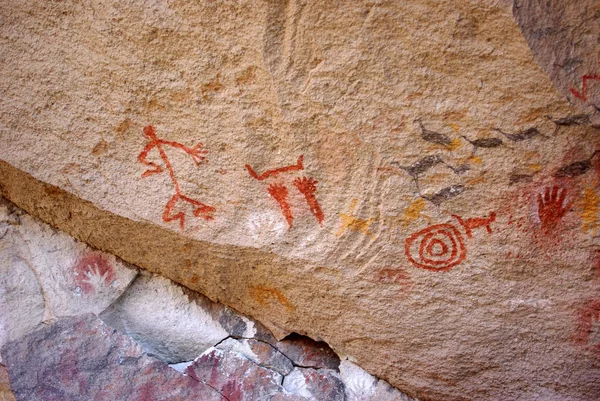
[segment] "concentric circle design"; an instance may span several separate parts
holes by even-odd
[[[405,242],[405,253],[410,262],[417,267],[433,271],[447,271],[459,264],[466,258],[466,250],[463,238],[459,230],[454,226],[450,224],[436,224],[428,227],[411,235]]]

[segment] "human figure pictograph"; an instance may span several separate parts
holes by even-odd
[[[185,220],[185,213],[180,211],[174,214],[172,214],[175,207],[180,200],[193,206],[193,215],[196,217],[201,217],[208,221],[214,219],[210,214],[215,211],[214,207],[205,204],[189,197],[183,195],[176,177],[171,163],[164,149],[165,146],[170,146],[174,148],[182,150],[191,156],[195,164],[198,165],[205,160],[205,156],[208,152],[202,148],[204,144],[200,143],[191,148],[177,142],[164,140],[157,137],[155,128],[147,125],[144,129],[144,134],[150,140],[138,156],[138,161],[143,164],[151,167],[142,174],[142,178],[161,173],[166,167],[174,187],[175,193],[166,204],[162,217],[163,221],[168,222],[175,220],[179,220],[181,230],[184,230]],[[148,153],[156,148],[164,165],[160,165],[147,160]]]
[[[305,198],[310,211],[321,225],[323,225],[324,215],[322,210],[315,195],[317,189],[316,186],[318,181],[309,177],[295,178],[292,183]],[[267,191],[278,204],[290,228],[293,226],[293,216],[288,197],[288,188],[284,183],[276,182],[268,186]],[[296,164],[268,170],[259,175],[249,164],[245,166],[251,176],[259,181],[278,176],[284,173],[304,170],[303,161],[303,155],[300,155]]]

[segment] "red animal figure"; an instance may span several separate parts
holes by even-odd
[[[584,75],[582,78],[582,89],[580,93],[576,90],[572,88],[570,90],[573,95],[577,98],[583,101],[587,101],[588,81],[591,80],[595,80],[600,81],[600,75]]]
[[[491,223],[495,221],[496,217],[496,212],[491,212],[489,218],[471,218],[464,221],[460,216],[456,215],[452,215],[463,227],[468,238],[472,238],[472,230],[481,227],[485,227],[488,233],[492,233],[491,227]]]
[[[544,195],[540,194],[537,195],[538,211],[542,231],[546,234],[550,234],[555,231],[558,224],[568,211],[569,211],[573,203],[564,204],[567,194],[567,190],[565,189],[559,190],[558,186],[554,186],[551,191],[549,187],[545,189]]]
[[[319,182],[314,179],[307,177],[303,177],[294,179],[293,184],[305,198],[310,211],[315,217],[322,227],[324,217],[323,212],[316,198],[315,194],[317,189],[315,185]],[[293,226],[293,216],[288,199],[288,187],[281,183],[274,183],[269,185],[267,189],[269,193],[278,204],[290,228]],[[268,170],[259,175],[249,164],[245,166],[251,176],[257,180],[262,181],[268,178],[277,176],[284,173],[304,170],[303,161],[303,155],[300,155],[296,164]]]
[[[446,223],[432,225],[409,236],[405,241],[405,254],[410,262],[417,267],[432,271],[448,271],[462,262],[466,257],[467,251],[463,237],[459,229],[453,224]],[[491,223],[495,221],[496,213],[492,212],[488,218],[472,218],[464,220],[460,217],[456,215],[452,215],[461,225],[464,228],[467,238],[472,238],[472,230],[481,227],[485,227],[489,234],[492,232],[491,227]]]
[[[150,141],[138,156],[138,161],[143,164],[152,167],[142,174],[143,178],[160,173],[166,168],[168,172],[174,187],[175,193],[166,204],[162,217],[163,221],[168,222],[175,220],[179,220],[181,230],[184,230],[185,219],[185,215],[182,211],[172,215],[172,212],[178,201],[183,201],[190,204],[194,208],[193,213],[195,217],[201,217],[208,221],[214,218],[209,214],[215,211],[215,208],[188,197],[182,194],[179,184],[175,176],[171,163],[164,150],[164,146],[170,146],[174,148],[180,149],[191,156],[196,165],[205,160],[204,156],[208,151],[202,148],[204,144],[200,143],[191,148],[185,146],[177,142],[163,140],[157,137],[155,128],[152,126],[145,126],[144,133]],[[155,148],[157,149],[164,165],[162,166],[147,160],[148,153]]]

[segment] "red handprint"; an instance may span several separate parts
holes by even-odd
[[[159,139],[153,126],[146,126],[143,133],[151,140],[138,156],[138,161],[152,168],[145,171],[142,175],[143,178],[163,172],[163,166],[154,163],[147,160],[148,153],[155,148],[157,149],[165,167],[168,171],[176,193],[170,199],[167,203],[162,217],[164,222],[169,222],[175,220],[179,220],[181,229],[184,230],[185,215],[182,211],[172,215],[172,212],[175,207],[177,202],[181,200],[192,205],[194,209],[193,214],[197,217],[201,217],[208,221],[214,218],[209,214],[215,211],[215,208],[183,195],[181,192],[179,184],[175,176],[171,163],[164,150],[162,145],[167,145],[181,150],[190,155],[196,165],[205,160],[204,156],[208,151],[202,148],[204,144],[200,143],[191,148],[176,142]]]
[[[537,197],[538,209],[538,214],[543,232],[548,234],[555,230],[560,221],[570,209],[573,203],[564,204],[567,194],[567,189],[559,189],[556,185],[553,188],[547,187],[543,196],[539,193]]]

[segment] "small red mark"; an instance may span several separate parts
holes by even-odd
[[[101,285],[109,286],[115,281],[115,273],[113,268],[103,255],[95,253],[92,253],[85,256],[78,261],[73,268],[74,280],[77,286],[86,294],[95,294],[96,286]]]
[[[294,179],[293,184],[304,196],[310,211],[315,217],[321,226],[324,220],[324,215],[322,210],[315,195],[317,189],[316,186],[318,181],[312,178],[306,177]],[[272,198],[277,202],[290,228],[293,226],[293,216],[288,199],[288,188],[284,185],[280,183],[272,183],[267,189]],[[245,166],[251,176],[257,180],[262,181],[268,178],[276,176],[280,174],[295,171],[300,171],[304,169],[303,162],[303,155],[300,155],[296,164],[279,168],[271,169],[259,174],[249,165]]]
[[[576,333],[572,340],[577,344],[585,346],[596,352],[600,352],[600,343],[589,340],[595,325],[600,318],[600,300],[589,300],[579,311],[579,324]]]
[[[462,234],[453,224],[445,223],[430,226],[409,236],[405,241],[405,254],[411,263],[417,267],[433,271],[447,271],[459,264],[465,259],[467,252]],[[467,238],[472,238],[472,230],[481,227],[485,227],[489,234],[492,232],[491,223],[495,221],[497,213],[493,212],[486,218],[472,218],[464,220],[460,216],[452,215],[461,225],[464,228]]]
[[[592,256],[592,260],[593,268],[596,273],[596,274],[600,275],[600,249],[596,249],[595,251],[594,249]]]
[[[579,92],[571,87],[570,91],[575,97],[583,101],[587,101],[588,81],[593,80],[595,80],[600,81],[600,75],[584,75],[582,78],[582,88],[581,92]]]
[[[179,149],[190,155],[196,165],[205,160],[204,156],[207,152],[200,143],[191,148],[185,146],[177,142],[169,141],[157,138],[154,126],[145,126],[144,133],[150,140],[142,151],[138,156],[138,161],[146,165],[152,167],[142,174],[143,178],[163,172],[163,166],[157,164],[147,160],[148,153],[155,148],[157,149],[166,169],[167,169],[175,190],[175,195],[173,195],[167,203],[162,217],[163,221],[168,222],[175,220],[179,220],[181,230],[184,230],[185,216],[184,212],[179,212],[173,215],[172,213],[179,201],[183,201],[189,204],[194,208],[193,213],[195,217],[201,217],[208,221],[214,219],[210,214],[215,211],[215,208],[183,195],[180,188],[170,161],[167,156],[163,148],[164,145]]]
[[[410,291],[412,287],[412,280],[409,274],[404,269],[396,268],[389,268],[387,267],[376,270],[374,277],[376,282],[384,284],[393,284],[398,286],[403,293]]]
[[[537,195],[538,211],[538,215],[540,220],[542,232],[545,234],[550,234],[554,232],[562,218],[568,212],[572,205],[571,203],[564,205],[567,194],[567,190],[565,189],[560,190],[556,185],[551,189],[546,187],[544,195],[540,194]]]

